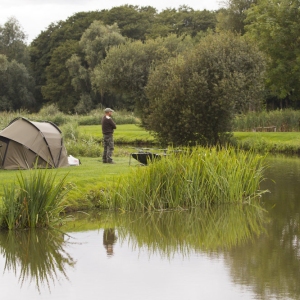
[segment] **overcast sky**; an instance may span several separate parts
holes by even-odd
[[[3,25],[11,17],[15,17],[19,22],[28,37],[27,42],[30,43],[35,38],[53,22],[64,20],[78,12],[85,11],[93,11],[106,9],[127,4],[142,6],[151,6],[160,11],[166,8],[177,8],[181,5],[187,5],[196,10],[201,10],[205,9],[210,10],[214,10],[218,9],[220,0],[112,0],[108,1],[100,0],[0,0],[0,25]]]

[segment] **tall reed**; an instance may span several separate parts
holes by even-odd
[[[47,227],[53,225],[56,221],[60,220],[60,213],[64,211],[63,199],[65,195],[69,190],[64,183],[67,175],[58,181],[55,174],[50,170],[34,169],[27,171],[26,177],[24,172],[20,172],[17,178],[17,183],[15,182],[8,187],[4,187],[3,206],[1,213],[1,218],[2,222],[0,225],[2,228],[13,229],[24,228]]]
[[[299,131],[300,129],[300,110],[284,109],[286,110],[280,110],[255,112],[251,112],[247,114],[238,116],[233,120],[233,131],[252,131],[256,127],[263,127],[276,126],[276,131],[280,132],[284,132]]]
[[[113,190],[103,191],[103,199],[99,201],[101,205],[111,209],[118,209],[131,211],[144,210],[171,209],[182,209],[206,205],[225,203],[239,203],[250,202],[266,191],[259,191],[259,187],[260,183],[263,179],[264,163],[264,157],[251,151],[245,152],[241,150],[237,151],[230,147],[225,149],[196,147],[192,149],[186,149],[180,152],[169,151],[169,154],[161,159],[151,163],[146,167],[135,168],[125,177],[121,177],[115,183]]]

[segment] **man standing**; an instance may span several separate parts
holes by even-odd
[[[113,110],[109,108],[104,109],[105,115],[103,116],[101,124],[102,124],[103,141],[104,145],[104,150],[102,158],[103,163],[109,163],[113,164],[116,163],[112,160],[112,156],[114,148],[114,144],[113,135],[114,129],[116,129],[116,125],[112,119],[111,117]]]

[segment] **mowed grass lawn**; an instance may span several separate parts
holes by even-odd
[[[141,127],[137,125],[133,124],[119,125],[117,123],[117,128],[114,132],[114,139],[116,144],[122,144],[126,143],[131,144],[139,143],[150,144],[154,143],[155,141],[154,137],[150,135],[150,133],[146,131]],[[102,140],[102,133],[100,125],[92,125],[88,126],[80,126],[79,129],[80,134],[84,136],[91,136],[98,140]]]
[[[132,168],[140,167],[137,161],[133,159],[129,159],[129,155],[122,157],[115,157],[116,164],[103,164],[101,158],[96,158],[80,157],[81,164],[78,166],[73,166],[56,169],[43,170],[46,172],[52,172],[56,174],[56,180],[57,182],[67,175],[66,182],[72,186],[72,189],[67,196],[69,201],[74,204],[77,201],[79,201],[78,205],[81,205],[80,201],[84,201],[86,195],[94,191],[108,188],[114,182],[121,176],[128,174]],[[16,182],[17,178],[21,173],[25,176],[31,170],[0,170],[0,198],[4,193],[4,186],[9,187],[11,183]]]
[[[278,144],[283,144],[295,146],[299,146],[300,148],[300,132],[235,132],[234,135],[238,142],[243,142],[247,140],[251,140],[259,142],[263,140],[264,140],[269,143]]]

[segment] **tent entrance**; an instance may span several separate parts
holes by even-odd
[[[7,150],[8,142],[9,144],[9,139],[8,139],[4,137],[0,136],[0,168],[2,168],[4,160],[5,160],[5,155]]]

